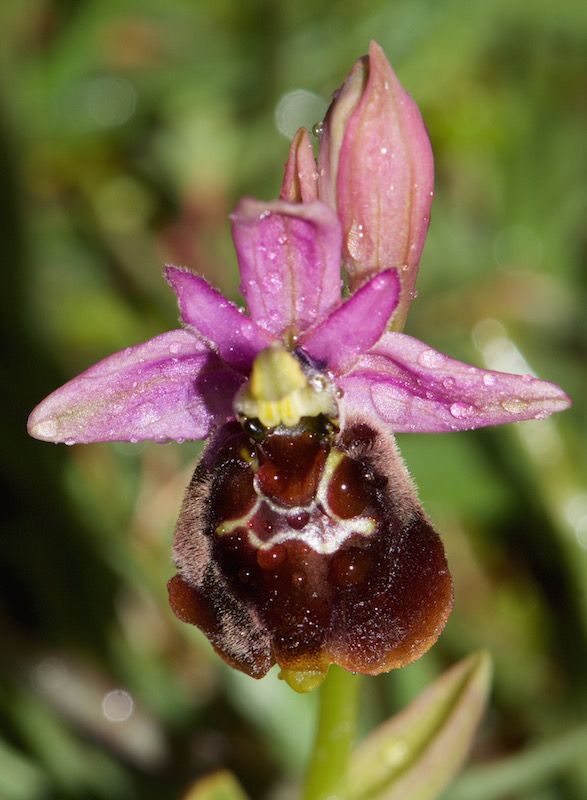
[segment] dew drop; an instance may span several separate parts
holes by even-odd
[[[305,575],[301,572],[293,572],[291,578],[294,587],[301,589],[306,583],[306,579]]]
[[[140,408],[138,421],[139,425],[146,427],[152,424],[158,420],[160,415],[157,409],[154,405],[150,403],[146,403]]]
[[[252,571],[246,568],[241,568],[238,573],[238,577],[241,582],[246,584],[250,584],[252,580],[253,576]]]
[[[455,382],[454,378],[450,377],[446,377],[442,382],[443,386],[447,389],[451,389],[455,387]]]
[[[468,404],[460,403],[453,403],[450,407],[450,412],[452,416],[458,419],[461,419],[469,417],[474,414],[475,410],[474,406]]]
[[[288,525],[292,528],[296,530],[302,530],[307,524],[311,515],[305,511],[301,511],[287,517]]]
[[[502,405],[503,409],[509,413],[520,413],[527,409],[528,403],[520,398],[512,397],[513,398],[508,398],[502,401]]]
[[[309,382],[311,387],[317,392],[322,392],[326,390],[328,386],[328,382],[325,376],[321,375],[315,375],[310,378]]]
[[[386,147],[382,147],[380,150],[380,153],[383,155],[387,154],[388,151]]]
[[[487,373],[483,375],[483,384],[488,387],[494,385],[496,381],[494,376],[489,373]]]
[[[385,761],[391,766],[396,766],[404,762],[409,752],[408,744],[401,740],[395,740],[385,750],[384,755]]]
[[[48,419],[35,424],[32,428],[32,432],[34,436],[40,439],[53,439],[57,436],[58,430],[57,423],[52,419]]]
[[[347,248],[352,258],[359,259],[361,256],[361,251],[362,241],[364,237],[364,225],[355,221],[352,224],[347,237]]]
[[[282,545],[277,545],[269,549],[262,549],[257,552],[257,562],[262,569],[267,570],[272,570],[276,569],[282,565],[287,557],[286,548]]]
[[[331,578],[338,587],[344,588],[358,585],[364,580],[371,562],[371,558],[369,554],[356,548],[349,549],[335,554],[331,564]]]
[[[444,362],[444,358],[443,354],[431,349],[429,349],[421,352],[418,358],[418,363],[425,368],[434,369],[439,368]]]
[[[75,444],[75,440],[72,438],[67,438],[64,440],[64,444],[67,446],[71,446]]]
[[[315,123],[312,128],[312,132],[314,136],[318,138],[322,136],[324,131],[324,125],[323,120],[319,122]]]

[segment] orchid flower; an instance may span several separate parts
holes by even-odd
[[[178,300],[183,327],[108,357],[50,395],[30,414],[29,433],[39,439],[70,444],[103,441],[209,440],[186,495],[175,535],[174,559],[178,572],[168,583],[172,609],[181,620],[200,626],[224,661],[254,677],[261,677],[277,662],[289,683],[302,691],[319,683],[331,662],[355,672],[374,674],[407,664],[425,652],[438,638],[452,607],[452,585],[440,539],[423,510],[395,443],[395,433],[456,431],[543,417],[568,407],[570,401],[559,387],[527,375],[504,374],[463,364],[400,332],[411,300],[433,193],[433,164],[429,141],[418,108],[400,85],[380,48],[373,42],[368,56],[358,61],[333,102],[321,129],[317,164],[308,133],[301,129],[292,141],[279,201],[242,200],[231,218],[247,315],[195,273],[168,265],[165,275]],[[342,295],[341,270],[346,273],[350,295]]]

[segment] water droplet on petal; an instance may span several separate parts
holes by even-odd
[[[139,409],[139,415],[138,424],[144,427],[151,425],[159,419],[160,415],[156,407],[151,403],[146,403]]]
[[[483,375],[483,384],[488,387],[494,385],[496,381],[495,377],[491,374],[487,373]]]
[[[52,419],[47,419],[34,425],[32,431],[35,436],[42,439],[51,439],[55,438],[58,432],[58,427],[56,422]]]
[[[352,224],[347,237],[347,247],[351,257],[359,260],[361,257],[364,234],[364,225],[355,221]]]
[[[520,413],[527,409],[529,403],[519,398],[515,397],[511,397],[506,399],[502,401],[502,405],[503,409],[509,413]]]
[[[429,369],[435,369],[440,367],[444,362],[445,358],[443,354],[430,349],[421,352],[418,358],[418,363],[422,366]]]
[[[409,749],[407,743],[401,740],[397,740],[392,742],[385,750],[384,755],[385,761],[391,766],[396,766],[404,762],[408,755]]]
[[[315,123],[312,128],[312,134],[316,137],[321,137],[324,131],[324,125],[323,120],[319,122]]]
[[[460,403],[456,402],[458,403],[453,403],[450,407],[450,412],[452,416],[458,419],[461,419],[469,417],[473,415],[475,411],[474,406],[469,404]]]

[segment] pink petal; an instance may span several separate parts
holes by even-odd
[[[281,335],[285,332],[300,332],[319,321],[340,299],[340,253],[341,241],[340,226],[333,212],[318,200],[310,203],[287,203],[283,201],[264,203],[251,199],[243,199],[233,215],[233,233],[241,274],[241,291],[247,302],[252,318],[274,334]]]
[[[300,127],[291,142],[289,154],[285,169],[283,181],[280,193],[280,199],[292,203],[308,203],[317,199],[318,195],[317,181],[318,177],[317,167],[313,152],[312,142],[306,129]]]
[[[400,302],[393,323],[395,328],[401,328],[411,301],[420,257],[428,227],[433,190],[433,157],[426,129],[416,103],[403,89],[379,45],[372,41],[368,58],[359,60],[335,99],[327,116],[319,154],[319,196],[336,207],[343,230],[343,262],[349,274],[351,290],[381,270],[391,267],[400,269],[402,288]]]
[[[390,425],[394,432],[438,432],[469,429],[529,419],[539,419],[569,407],[571,401],[558,386],[527,375],[516,375],[484,370],[453,360],[416,339],[400,333],[387,333],[352,371],[339,382],[348,408],[368,410]]]
[[[272,343],[273,339],[267,332],[261,329],[234,304],[229,301],[201,277],[189,271],[171,266],[166,266],[165,273],[167,280],[177,296],[182,320],[214,347],[225,363],[241,371],[247,372],[258,352]]]
[[[314,359],[336,373],[343,373],[349,370],[365,352],[381,338],[397,305],[400,287],[397,271],[392,269],[384,271],[370,280],[341,305],[324,321],[300,339],[300,346]]]
[[[243,378],[222,365],[217,356],[188,331],[176,330],[158,336],[146,342],[111,355],[55,391],[39,404],[29,417],[28,430],[31,436],[41,440],[71,444],[105,441],[173,440],[200,439],[232,415],[232,399]]]

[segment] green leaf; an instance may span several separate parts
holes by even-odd
[[[230,772],[224,771],[219,771],[198,781],[192,786],[182,800],[247,800],[247,797],[234,776]]]
[[[34,763],[0,739],[0,797],[4,800],[33,800],[47,796],[49,782],[46,776]]]
[[[491,660],[486,652],[481,651],[470,656],[452,667],[405,709],[369,735],[353,754],[348,774],[345,795],[350,800],[432,800],[437,797],[458,771],[467,754],[487,700],[491,676]]]

